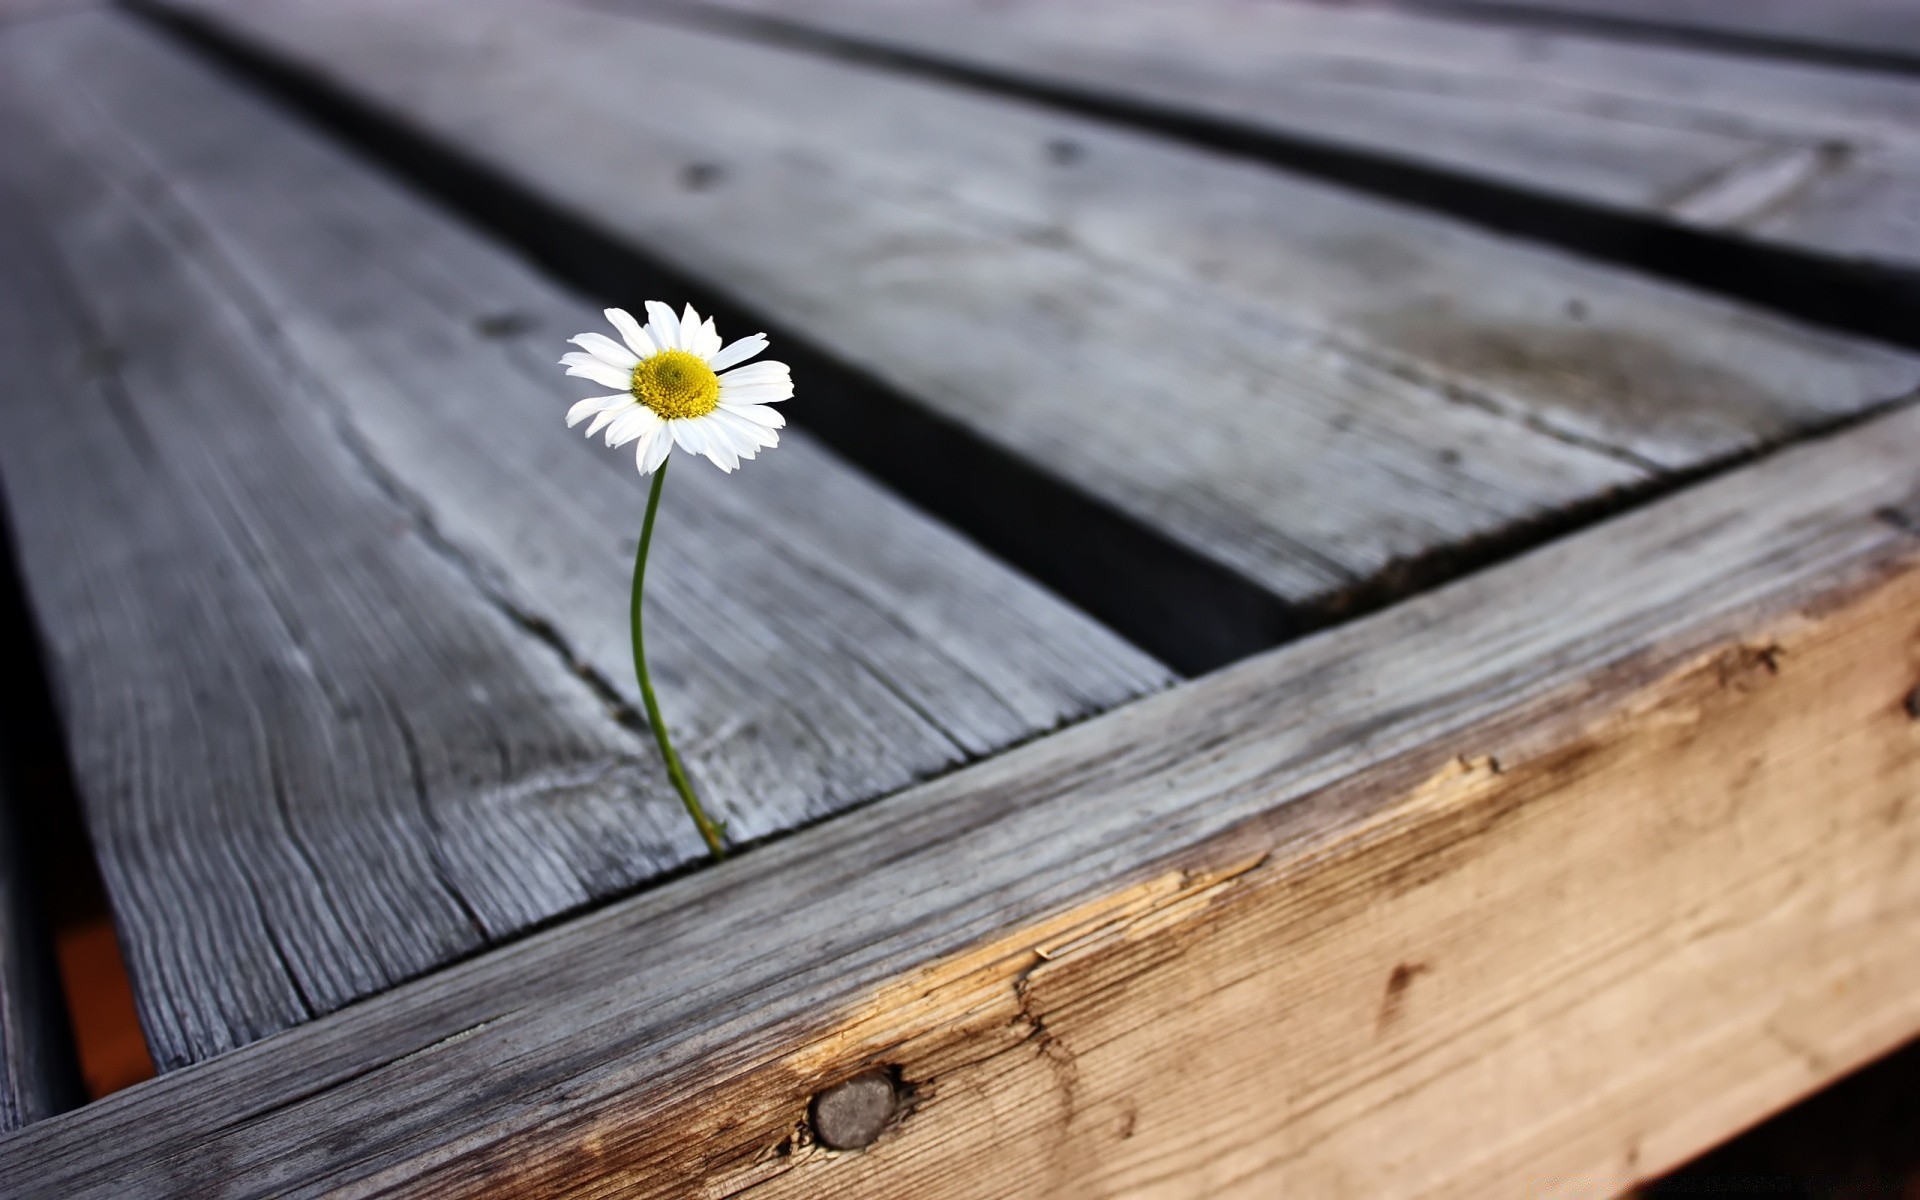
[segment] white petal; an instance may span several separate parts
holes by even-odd
[[[708,419],[719,424],[727,431],[735,446],[744,458],[753,458],[758,448],[770,448],[778,445],[778,434],[771,428],[757,424],[721,408],[710,414]]]
[[[784,416],[776,409],[765,405],[733,403],[723,400],[719,409],[754,423],[773,429],[783,428],[786,423]]]
[[[616,447],[652,432],[661,424],[661,418],[650,409],[637,404],[629,409],[610,425],[605,434],[608,447]]]
[[[662,350],[682,347],[680,323],[667,305],[657,301],[648,301],[645,306],[649,315],[647,330],[653,340]]]
[[[675,444],[670,424],[663,422],[654,432],[642,439],[636,450],[637,465],[642,474],[651,474],[665,462]]]
[[[562,360],[567,367],[566,375],[582,377],[610,388],[626,388],[632,385],[631,371],[625,371],[587,355],[568,355],[575,361]]]
[[[719,432],[702,419],[692,419],[673,422],[676,441],[691,452],[704,455],[724,472],[731,473],[738,465],[738,456],[732,452]]]
[[[723,383],[720,392],[721,403],[737,406],[780,403],[793,397],[792,384],[756,384],[727,386]]]
[[[762,361],[741,366],[727,372],[721,376],[723,382],[729,381],[737,383],[780,382],[790,381],[791,371],[787,364],[776,361]]]
[[[695,335],[694,339],[697,344],[690,348],[703,359],[710,361],[721,349],[722,343],[715,327],[713,318],[709,317],[700,326]]]
[[[709,358],[708,367],[718,372],[748,360],[766,349],[768,342],[765,333],[758,333],[737,340]]]
[[[579,401],[570,408],[567,415],[566,424],[570,428],[576,425],[587,417],[614,405],[632,402],[632,396],[623,393],[618,395],[591,397]]]
[[[590,438],[618,418],[629,408],[637,406],[637,402],[633,402],[629,396],[629,403],[625,405],[611,405],[596,416],[585,432],[585,436]]]
[[[658,349],[647,335],[640,322],[624,309],[608,307],[603,314],[621,335],[626,344],[638,358],[646,358],[656,353]]]
[[[589,332],[573,337],[570,341],[598,359],[620,369],[630,370],[639,362],[639,357],[632,353],[624,346],[601,334]]]

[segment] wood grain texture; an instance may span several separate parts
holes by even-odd
[[[1717,34],[1727,48],[1737,51],[1771,43],[1784,53],[1798,48],[1810,55],[1832,52],[1891,64],[1897,55],[1920,64],[1920,13],[1905,0],[1744,0],[1730,4],[1720,0],[1400,0],[1409,6],[1487,17],[1559,16],[1596,19],[1596,28],[1612,23],[1624,33],[1665,30],[1678,34],[1698,34],[1711,41]]]
[[[696,4],[616,0],[629,11],[745,14],[999,74],[1007,79],[1214,119],[1282,138],[1327,144],[1490,180],[1510,187],[1852,261],[1920,268],[1914,233],[1920,202],[1920,78],[1590,35],[1577,29],[1448,19],[1444,13],[1501,7],[1465,3],[1434,13],[1251,0],[1208,0],[1175,6],[1128,0],[1090,12],[1071,0],[795,0],[701,0]]]
[[[921,1196],[1611,1195],[1909,1036],[1920,1024],[1920,730],[1904,704],[1920,672],[1920,502],[1915,491],[1920,413],[1909,409],[1832,440],[1794,450],[1406,604],[1166,692],[308,1025],[0,1140],[0,1189],[31,1195],[685,1195]],[[879,1064],[915,1089],[909,1114],[867,1152],[835,1156],[809,1146],[802,1122],[810,1093]]]
[[[84,1098],[52,949],[29,867],[31,850],[25,843],[7,745],[0,737],[0,1133],[15,1129],[78,1105]]]
[[[803,53],[562,4],[179,0],[164,7],[197,14],[358,94],[731,295],[980,436],[1300,606],[1321,605],[1392,578],[1411,561],[1474,544],[1905,394],[1916,382],[1913,360],[1390,205],[1099,123]]]
[[[569,391],[553,364],[566,335],[601,324],[592,310],[122,16],[87,14],[26,24],[4,34],[8,290],[0,334],[14,377],[0,420],[0,456],[91,828],[122,928],[145,1026],[164,1070],[331,1010],[684,863],[702,852],[632,715],[625,592],[643,491],[629,458],[584,442],[560,422]],[[799,433],[737,477],[689,466],[674,478],[650,576],[655,674],[691,774],[738,840],[756,839],[854,805],[1166,683],[1165,669],[865,481]]]

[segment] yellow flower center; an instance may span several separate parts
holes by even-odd
[[[642,360],[632,370],[630,391],[635,399],[664,419],[672,420],[699,417],[711,413],[718,407],[720,388],[718,377],[702,358],[684,350],[666,349]]]

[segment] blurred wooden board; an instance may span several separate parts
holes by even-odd
[[[1572,513],[1893,401],[1920,383],[1912,358],[1166,139],[920,78],[718,33],[563,4],[435,0],[169,0],[168,4],[441,142],[720,291],[1015,457],[1309,612],[1336,611],[1355,594],[1399,595],[1424,565],[1566,520]],[[1121,564],[1109,582],[1114,591],[1148,584]],[[1176,609],[1168,622],[1206,623]]]
[[[1624,32],[1655,31],[1700,35],[1703,41],[1718,40],[1733,50],[1770,46],[1783,53],[1798,49],[1814,57],[1825,51],[1846,61],[1877,62],[1890,66],[1901,59],[1920,66],[1920,10],[1909,0],[1602,0],[1400,0],[1413,6],[1487,17],[1563,17],[1592,19],[1596,28],[1616,27]]]
[[[1910,408],[1834,439],[1794,449],[1403,605],[1147,699],[308,1025],[0,1140],[0,1192],[71,1197],[141,1194],[684,1195],[693,1179],[707,1196],[1591,1196],[1616,1194],[1920,1030],[1920,729],[1905,701],[1920,676],[1920,412]],[[831,1154],[808,1142],[808,1096],[876,1064],[915,1089],[910,1112],[864,1154]]]
[[[603,324],[597,311],[126,16],[92,12],[22,23],[0,32],[0,157],[1,356],[11,372],[0,414],[0,458],[29,592],[44,634],[77,776],[150,1041],[163,1071],[302,1022],[680,866],[703,853],[634,717],[626,590],[645,491],[630,456],[585,442],[561,420],[578,387],[553,366],[568,335]],[[656,676],[691,774],[742,841],[808,823],[1166,684],[1166,669],[856,474],[799,431],[732,478],[693,462],[674,472],[649,578]]]
[[[774,37],[798,29],[994,73],[1015,85],[1051,88],[1225,122],[1252,131],[1455,172],[1525,191],[1862,264],[1920,268],[1920,77],[1598,36],[1552,25],[1452,19],[1501,6],[1442,5],[1427,13],[1273,0],[1118,1],[1100,6],[1097,19],[1073,0],[708,0],[612,0],[621,11],[697,20],[701,13],[772,19],[760,32]],[[1744,3],[1711,6],[1726,15],[1756,7]]]

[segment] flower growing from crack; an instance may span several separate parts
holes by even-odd
[[[642,600],[647,559],[670,454],[675,446],[705,457],[726,473],[777,443],[784,418],[771,405],[788,399],[794,394],[788,366],[774,361],[748,362],[767,347],[765,334],[755,334],[723,346],[710,317],[703,321],[690,304],[678,318],[666,304],[647,302],[648,323],[643,326],[623,309],[608,308],[604,315],[621,336],[621,342],[592,331],[569,340],[580,349],[561,357],[568,374],[623,391],[577,401],[566,414],[569,428],[591,417],[587,436],[604,431],[609,447],[635,442],[638,470],[652,476],[632,577],[630,611],[634,665],[646,714],[672,783],[715,859],[725,857],[725,829],[706,814],[667,733],[650,677],[644,648]]]

